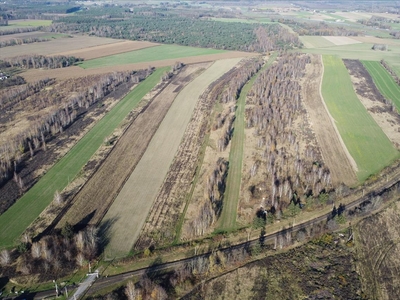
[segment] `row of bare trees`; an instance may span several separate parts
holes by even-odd
[[[0,30],[0,36],[5,35],[9,35],[19,33],[31,32],[38,31],[39,28],[37,27],[19,27],[21,28],[16,28],[4,30]]]
[[[274,50],[280,50],[296,48],[301,48],[302,44],[300,40],[296,34],[294,34],[287,29],[282,27],[283,26],[272,27],[268,30],[264,27],[260,26],[254,30],[254,32],[257,38],[257,42],[249,47],[248,51],[253,51],[265,53]]]
[[[303,195],[312,195],[316,197],[330,185],[330,171],[323,165],[321,155],[313,136],[303,137],[302,128],[297,125],[306,114],[303,107],[301,97],[301,87],[299,82],[310,59],[309,55],[296,54],[282,54],[279,58],[278,62],[265,71],[261,73],[255,82],[249,94],[252,98],[247,102],[253,106],[246,111],[247,128],[255,128],[254,132],[257,142],[256,148],[263,149],[260,155],[253,156],[253,163],[250,169],[250,178],[260,173],[262,180],[255,189],[249,188],[250,191],[261,190],[264,200],[263,205],[271,208],[275,211],[281,211],[287,207],[292,200],[298,203]]]
[[[87,262],[92,260],[97,257],[99,244],[98,230],[94,227],[87,227],[86,229],[75,234],[71,231],[63,235],[51,235],[45,236],[38,241],[33,242],[26,236],[22,243],[17,250],[3,250],[0,254],[0,263],[5,273],[10,275],[19,274],[25,275],[32,274],[38,274],[44,279],[54,278],[54,276],[60,277],[65,275],[78,267],[84,266]]]
[[[63,55],[55,56],[33,55],[25,55],[23,56],[19,56],[11,58],[3,59],[8,63],[9,63],[11,67],[17,67],[27,69],[47,68],[51,69],[60,68],[71,66],[75,63],[84,60],[81,58],[77,58],[73,56],[61,56]]]
[[[286,19],[282,18],[277,20],[280,22],[288,25],[296,32],[301,36],[305,35],[324,36],[357,36],[361,33],[354,30],[350,30],[342,26],[330,26],[324,22],[315,22],[311,23],[307,22],[301,22],[297,20],[291,19]]]
[[[34,84],[30,84],[13,88],[0,94],[0,106],[4,109],[6,117],[13,118],[15,113],[29,109],[34,111],[38,111],[38,115],[32,120],[30,120],[30,127],[23,132],[11,138],[7,141],[0,145],[0,184],[16,176],[15,172],[19,163],[25,158],[29,158],[24,154],[29,151],[31,158],[38,150],[46,150],[46,142],[53,136],[61,132],[75,121],[78,115],[83,113],[91,106],[108,94],[113,91],[121,84],[128,81],[137,83],[149,75],[150,70],[145,71],[131,72],[116,72],[109,74],[68,80],[60,83],[47,79]],[[50,109],[48,114],[39,114],[41,110]]]
[[[4,48],[4,47],[20,45],[25,44],[40,42],[43,42],[50,41],[50,39],[38,37],[31,37],[27,38],[15,38],[7,40],[0,41],[0,48]]]
[[[211,172],[205,180],[206,184],[204,191],[204,200],[199,206],[199,212],[195,218],[189,222],[192,233],[195,236],[199,236],[203,235],[210,226],[217,220],[220,215],[222,208],[223,200],[223,196],[225,191],[226,183],[226,179],[228,172],[228,161],[222,158],[219,158]]]

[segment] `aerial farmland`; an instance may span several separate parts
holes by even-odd
[[[29,293],[28,298],[54,296],[54,285],[58,296],[72,295],[78,299],[211,299],[216,286],[224,297],[233,297],[231,283],[237,282],[235,293],[244,299],[257,299],[287,295],[339,298],[345,296],[385,299],[395,296],[399,278],[395,275],[385,280],[372,277],[399,267],[399,259],[387,253],[398,246],[398,227],[390,225],[398,216],[400,165],[400,36],[396,6],[388,0],[377,6],[349,4],[345,12],[336,1],[331,8],[322,3],[285,2],[255,3],[195,2],[164,2],[144,3],[123,1],[90,3],[61,1],[37,2],[18,0],[18,5],[9,0],[0,6],[0,89],[0,293],[10,300],[12,293]],[[377,224],[386,224],[387,234],[368,240],[365,230],[376,231]],[[326,275],[335,279],[330,290],[324,282],[319,289],[312,283]],[[91,282],[86,289],[76,286],[87,277]],[[284,285],[290,276],[305,280]],[[374,252],[381,240],[390,245]],[[262,287],[271,288],[271,293],[265,296]],[[274,270],[263,271],[266,264],[274,266]]]

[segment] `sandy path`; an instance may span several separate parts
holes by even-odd
[[[190,120],[195,106],[199,97],[208,86],[238,63],[241,59],[219,60],[193,81],[186,86],[178,95],[151,141],[149,146],[102,221],[103,228],[107,228],[109,242],[105,250],[106,259],[126,256],[132,248],[137,239],[158,192],[176,153],[186,128]]]
[[[321,91],[322,77],[324,70],[321,56],[312,55],[312,63],[309,67],[308,73],[310,74],[307,78],[304,84],[304,103],[308,112],[311,124],[315,133],[318,143],[321,148],[321,153],[324,161],[331,171],[331,177],[334,184],[341,182],[351,186],[358,182],[355,171],[357,167],[355,161],[348,152],[340,135],[338,132],[333,119],[329,113],[322,96]]]
[[[219,60],[221,59],[249,57],[258,55],[259,54],[246,52],[232,51],[230,52],[198,56],[175,59],[162,60],[156,61],[121,65],[117,65],[112,67],[108,67],[87,69],[83,69],[77,66],[68,67],[68,68],[44,70],[36,69],[27,70],[22,76],[29,82],[34,82],[46,78],[56,78],[62,80],[75,77],[82,77],[97,74],[103,74],[118,71],[125,71],[143,69],[147,69],[149,66],[158,67],[170,66],[174,64],[178,61],[182,62],[186,64],[208,62]]]

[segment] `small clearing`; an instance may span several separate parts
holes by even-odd
[[[333,43],[335,45],[339,45],[337,46],[343,45],[347,45],[361,43],[361,42],[352,38],[347,37],[343,36],[326,36],[322,37],[329,41]]]
[[[345,146],[333,120],[325,106],[320,92],[323,72],[323,65],[319,55],[311,55],[312,62],[307,66],[306,73],[306,78],[302,90],[304,102],[308,113],[309,121],[314,132],[319,145],[321,148],[321,153],[324,160],[331,172],[332,180],[334,185],[342,182],[349,186],[353,185],[357,183],[357,178],[351,162],[353,159],[349,154]]]
[[[197,78],[186,86],[179,94],[152,139],[146,151],[105,216],[101,225],[107,229],[106,238],[110,240],[104,252],[107,259],[126,256],[132,248],[136,241],[159,189],[162,184],[179,146],[187,125],[191,118],[195,106],[200,96],[208,86],[238,63],[240,59],[218,60]]]

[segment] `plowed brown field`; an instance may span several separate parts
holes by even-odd
[[[160,44],[158,44],[145,41],[122,41],[122,42],[110,44],[95,46],[83,49],[74,50],[57,53],[55,55],[75,56],[87,60],[98,58],[121,53],[128,52],[141,49],[156,46]]]
[[[97,171],[89,180],[75,198],[72,206],[57,226],[62,227],[67,221],[71,224],[96,224],[100,221],[111,204],[117,195],[121,187],[124,183],[141,158],[160,123],[169,109],[179,90],[179,88],[187,84],[192,79],[192,75],[200,66],[193,65],[187,67],[178,74],[164,89],[161,93],[154,98],[148,106],[136,119],[130,126],[115,146],[111,153]]]
[[[109,243],[105,250],[105,258],[121,257],[126,256],[132,248],[137,239],[149,212],[177,151],[196,104],[200,96],[209,85],[236,65],[241,59],[229,59],[216,62],[181,91],[154,135],[146,151],[103,219],[102,226],[110,226],[108,233]]]
[[[41,79],[48,78],[56,78],[62,80],[73,77],[82,77],[95,74],[103,74],[118,71],[123,71],[145,69],[150,66],[157,67],[171,66],[177,61],[187,64],[201,63],[215,61],[221,59],[236,58],[251,57],[259,54],[244,52],[233,51],[231,52],[199,56],[176,59],[172,59],[149,62],[121,65],[110,67],[99,68],[83,69],[77,66],[68,67],[68,68],[46,70],[34,69],[29,70],[22,74],[28,82],[34,82]]]

